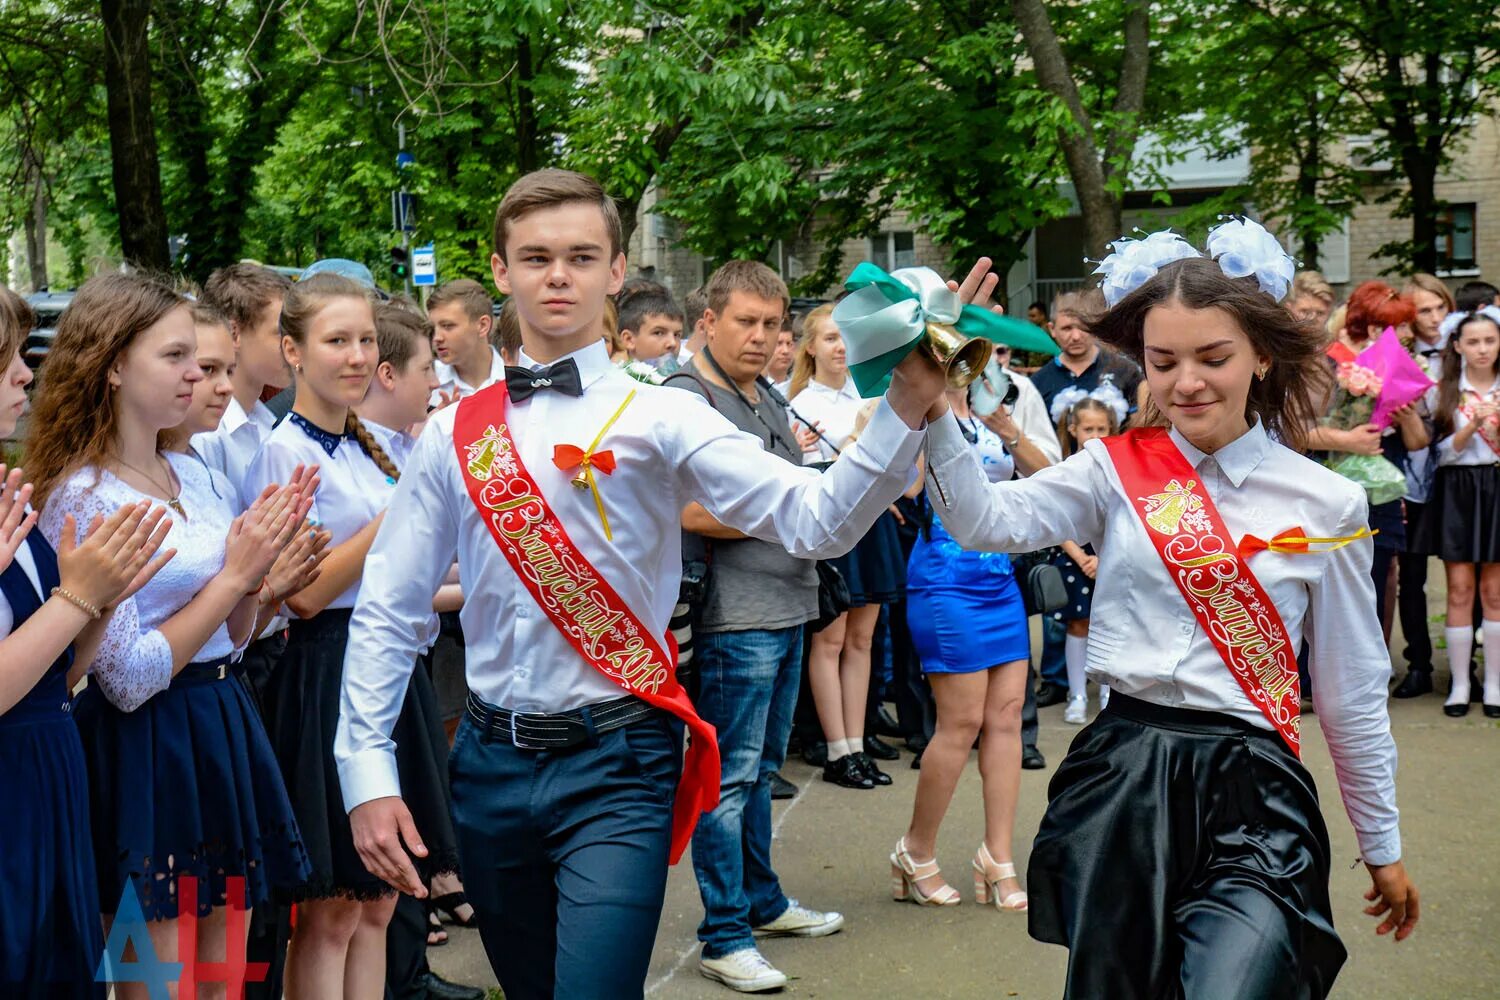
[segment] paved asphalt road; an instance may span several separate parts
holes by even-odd
[[[887,855],[905,827],[917,776],[905,756],[890,768],[895,785],[863,793],[830,785],[798,760],[784,773],[803,789],[795,800],[777,804],[775,862],[787,892],[814,907],[838,909],[846,915],[846,930],[827,939],[765,941],[764,955],[793,979],[784,995],[849,1000],[929,998],[1057,997],[1063,988],[1065,951],[1027,938],[1024,916],[981,908],[973,902],[968,863],[982,833],[977,765],[968,767],[944,826],[938,861],[966,899],[957,908],[929,910],[889,899]],[[1334,997],[1439,998],[1500,997],[1500,794],[1500,725],[1475,709],[1463,721],[1444,718],[1439,695],[1391,703],[1400,757],[1398,784],[1407,864],[1422,891],[1422,921],[1416,935],[1399,945],[1376,937],[1360,896],[1369,883],[1341,804],[1315,715],[1304,720],[1304,757],[1318,782],[1333,846],[1332,894],[1336,924],[1351,955],[1332,992]],[[702,912],[691,868],[686,861],[672,871],[646,993],[655,999],[726,998],[734,994],[698,975],[695,929]],[[452,944],[430,952],[433,965],[444,976],[469,983],[494,983],[475,932],[454,930]],[[1048,771],[1023,772],[1016,842],[1021,867],[1045,805]],[[1060,761],[1076,728],[1063,724],[1060,706],[1042,710],[1040,746],[1051,766]],[[1440,664],[1439,687],[1447,689]]]

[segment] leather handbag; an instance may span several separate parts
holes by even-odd
[[[811,624],[811,632],[819,632],[851,608],[851,595],[843,575],[833,563],[826,561],[819,561],[816,565],[819,583],[818,594],[818,616]]]
[[[1012,556],[1012,564],[1022,593],[1026,616],[1046,614],[1059,610],[1067,604],[1068,592],[1061,572],[1051,559],[1058,549],[1050,548],[1040,551]]]

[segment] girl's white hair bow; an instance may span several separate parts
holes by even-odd
[[[1254,277],[1261,290],[1279,302],[1284,298],[1295,273],[1295,262],[1268,231],[1258,223],[1247,219],[1230,218],[1209,231],[1206,243],[1207,256],[1217,261],[1225,274],[1233,278]],[[1168,229],[1144,235],[1141,239],[1122,238],[1110,244],[1113,252],[1100,262],[1093,273],[1102,277],[1100,288],[1111,308],[1151,278],[1163,267],[1177,260],[1203,256],[1181,236]]]

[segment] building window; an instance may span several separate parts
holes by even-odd
[[[885,270],[890,271],[895,269],[916,266],[914,247],[914,233],[907,231],[876,234],[870,241],[870,261]]]
[[[1438,268],[1440,273],[1470,271],[1475,270],[1475,228],[1476,204],[1452,204],[1439,214],[1438,251]]]

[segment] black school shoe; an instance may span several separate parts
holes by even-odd
[[[861,767],[853,754],[848,754],[834,761],[830,761],[823,766],[823,780],[846,788],[865,790],[873,789],[874,783]]]
[[[1021,766],[1023,770],[1038,770],[1046,768],[1046,760],[1042,753],[1034,746],[1027,745],[1022,747]]]
[[[828,764],[827,747],[826,742],[820,740],[805,744],[800,752],[805,763],[814,767],[823,767]]]
[[[785,800],[794,798],[798,791],[798,786],[792,783],[776,772],[772,772],[769,777],[770,793],[772,800]]]
[[[856,760],[857,765],[870,780],[877,786],[888,786],[893,783],[893,779],[879,768],[869,754],[861,752],[850,755]]]
[[[1041,708],[1064,703],[1067,699],[1067,691],[1063,686],[1055,684],[1049,681],[1043,681],[1036,690],[1036,705]]]
[[[1405,677],[1392,692],[1392,698],[1406,699],[1430,694],[1433,690],[1432,670],[1428,669],[1411,668]]]
[[[453,983],[446,980],[434,973],[427,972],[425,979],[426,996],[431,1000],[484,1000],[488,993],[485,989]]]
[[[864,751],[872,758],[888,761],[898,760],[900,756],[899,750],[885,742],[875,735],[866,735],[863,740]]]

